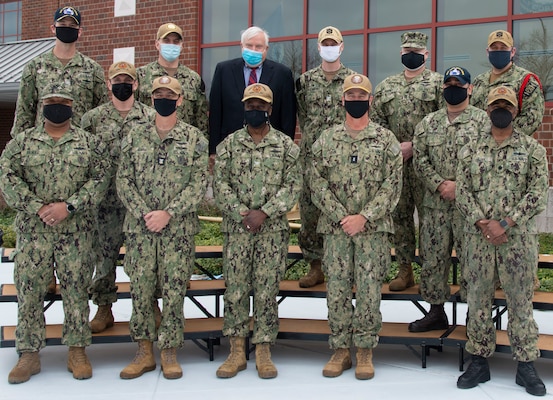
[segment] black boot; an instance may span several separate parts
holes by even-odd
[[[467,369],[466,372],[459,377],[457,383],[457,387],[463,389],[467,389],[475,387],[480,383],[486,382],[490,380],[490,375],[489,366],[486,358],[480,356],[472,355],[472,362]]]
[[[546,388],[543,382],[540,378],[534,366],[533,362],[518,362],[517,372],[516,377],[516,383],[521,386],[525,387],[527,393],[537,396],[544,396],[546,393]]]
[[[415,321],[409,324],[408,329],[411,332],[424,332],[432,330],[437,330],[446,329],[449,327],[447,315],[446,315],[443,304],[438,305],[431,305],[430,312],[421,319]]]

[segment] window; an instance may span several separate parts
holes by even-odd
[[[21,13],[22,4],[21,0],[16,2],[0,3],[0,43],[16,41],[21,40],[22,11]]]

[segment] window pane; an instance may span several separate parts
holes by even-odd
[[[232,2],[225,0],[204,0],[203,7],[203,43],[238,41],[240,40],[241,32],[248,28],[248,0],[232,0]]]
[[[431,22],[432,14],[432,0],[416,0],[402,1],[400,5],[398,1],[384,0],[371,0],[369,14],[369,27],[374,28],[381,27],[418,24]]]
[[[18,24],[18,16],[17,12],[10,12],[4,14],[4,29],[3,33],[5,37],[6,36],[17,35],[18,31],[17,32]]]
[[[470,73],[473,78],[491,68],[487,58],[486,48],[488,35],[495,30],[506,29],[506,23],[492,23],[485,24],[458,26],[443,28],[438,29],[437,38],[437,53],[436,58],[437,72],[444,73],[447,68],[457,65],[466,68]],[[459,40],[462,36],[463,40]]]
[[[254,25],[259,26],[266,30],[271,37],[277,37],[297,35],[302,34],[303,20],[303,2],[295,0],[283,0],[276,2],[273,0],[256,0],[253,5],[253,21]]]
[[[4,11],[16,11],[20,5],[21,2],[11,2],[9,3],[5,3],[4,6]]]
[[[518,21],[514,22],[514,30],[513,34],[517,50],[515,63],[520,66],[534,72],[541,80],[547,101],[553,101],[553,41],[551,40],[553,29],[553,18],[541,19]]]
[[[496,1],[466,0],[460,1],[454,0],[438,0],[438,21],[443,21],[460,20],[474,18],[481,18],[506,15],[508,2],[506,1]]]
[[[550,0],[514,0],[513,11],[514,15],[515,14],[538,13],[543,12],[553,11],[553,2]]]
[[[369,73],[369,78],[374,86],[390,75],[400,73],[404,68],[401,62],[401,36],[403,31],[392,32],[373,34],[369,35],[369,55],[368,59]],[[430,35],[430,29],[421,29],[420,32]],[[431,53],[426,63],[427,68],[431,65]],[[432,45],[432,39],[430,36],[427,46],[430,49]]]
[[[341,62],[347,67],[355,71],[362,73],[363,69],[363,53],[362,49],[364,48],[363,39],[363,35],[354,35],[350,36],[344,36],[344,50],[340,58]],[[307,69],[311,69],[321,64],[321,59],[318,53],[318,47],[317,49],[318,39],[310,39],[308,42],[308,50]]]
[[[241,53],[240,46],[225,46],[227,47],[213,48],[207,48],[202,50],[202,71],[201,75],[206,85],[206,95],[209,96],[209,91],[211,87],[211,84],[216,65],[220,62],[236,58],[241,57]]]
[[[333,0],[309,0],[308,5],[308,33],[318,33],[324,26],[333,26],[343,31],[364,28],[364,13],[365,8],[363,0],[348,0],[344,2]]]
[[[301,40],[296,41],[270,42],[267,58],[285,65],[289,67],[292,71],[294,76],[294,80],[298,78],[302,71],[302,54],[303,50]]]

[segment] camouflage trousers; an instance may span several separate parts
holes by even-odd
[[[419,221],[422,220],[423,209],[422,204],[424,187],[422,183],[415,173],[412,164],[412,158],[404,162],[403,173],[402,189],[399,201],[392,215],[393,217],[395,234],[393,236],[392,242],[395,249],[396,259],[399,264],[410,264],[414,261],[416,246],[416,237],[414,216],[415,206],[418,212]]]
[[[47,292],[47,287],[52,277],[52,267],[54,264],[61,287],[61,293],[64,312],[64,322],[62,332],[62,344],[83,347],[91,344],[91,334],[89,323],[88,289],[93,272],[92,255],[92,243],[94,235],[90,232],[66,233],[42,233],[18,234],[16,251],[14,257],[14,280],[18,296],[18,321],[16,331],[16,349],[18,353],[38,351],[45,346],[45,337],[44,298]]]
[[[183,307],[187,283],[193,270],[195,249],[194,235],[176,235],[168,236],[152,233],[146,234],[126,233],[126,252],[124,264],[124,269],[130,279],[130,289],[132,301],[132,312],[130,320],[130,332],[133,340],[146,340],[153,341],[158,340],[158,347],[161,349],[182,347],[185,343],[183,334],[185,322],[183,312]],[[161,296],[163,303],[161,325],[156,333],[153,302],[155,298],[154,294],[158,285],[161,289]]]
[[[537,234],[510,235],[507,231],[508,243],[498,246],[494,246],[485,241],[481,234],[466,234],[464,256],[465,261],[464,274],[467,284],[468,322],[467,331],[468,341],[465,349],[472,354],[490,358],[495,350],[495,328],[492,318],[492,304],[495,288],[495,282],[498,277],[504,291],[509,312],[507,329],[514,360],[525,362],[532,361],[538,358],[540,354],[537,344],[538,340],[538,327],[533,317],[532,299],[533,295],[533,279],[538,259]]]
[[[353,345],[360,348],[375,348],[378,343],[378,334],[382,325],[382,317],[380,312],[381,294],[381,287],[391,263],[389,237],[388,233],[381,232],[366,234],[358,234],[353,237],[348,237],[345,233],[324,235],[324,262],[323,267],[328,278],[327,285],[327,296],[328,316],[331,333],[329,344],[332,349],[349,348]],[[356,300],[354,308],[352,301],[353,294],[351,289],[356,286]]]
[[[307,183],[308,182],[308,178],[304,172],[304,183],[300,193],[299,202],[301,217],[301,227],[298,236],[298,242],[303,254],[303,258],[308,262],[315,260],[321,260],[323,255],[323,235],[317,233],[317,225],[321,212],[313,203],[311,199],[311,191]],[[304,167],[305,172],[308,167]]]
[[[250,329],[250,295],[253,294],[253,330],[252,343],[275,343],[279,328],[277,296],[279,291],[279,284],[285,273],[288,250],[289,231],[276,231],[278,232],[256,234],[224,233],[223,270],[226,282],[226,289],[224,297],[224,316],[223,335],[245,337],[249,335]]]
[[[124,219],[126,210],[122,208],[105,209],[101,208],[98,213],[98,239],[94,244],[97,256],[94,278],[91,286],[89,292],[95,305],[108,305],[117,301],[116,270],[120,249],[124,242],[124,235],[122,231],[122,226]]]
[[[464,219],[453,203],[446,209],[424,208],[424,218],[420,226],[420,233],[421,243],[420,254],[422,262],[420,290],[423,299],[427,302],[434,305],[443,304],[450,299],[450,287],[448,283],[451,266],[451,254],[454,247],[459,260],[458,268],[462,268],[462,240],[464,235],[463,230]],[[462,281],[461,286],[465,287]]]

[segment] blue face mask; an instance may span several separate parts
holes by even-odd
[[[488,53],[488,57],[491,64],[496,68],[500,70],[504,68],[508,65],[511,60],[511,51],[507,50],[503,51],[503,50],[499,51],[491,51]]]
[[[175,61],[180,55],[181,50],[181,46],[172,44],[160,44],[160,51],[162,58],[169,62]]]
[[[243,47],[242,52],[242,57],[247,65],[250,67],[255,67],[259,66],[262,62],[263,53],[261,52],[254,51]]]

